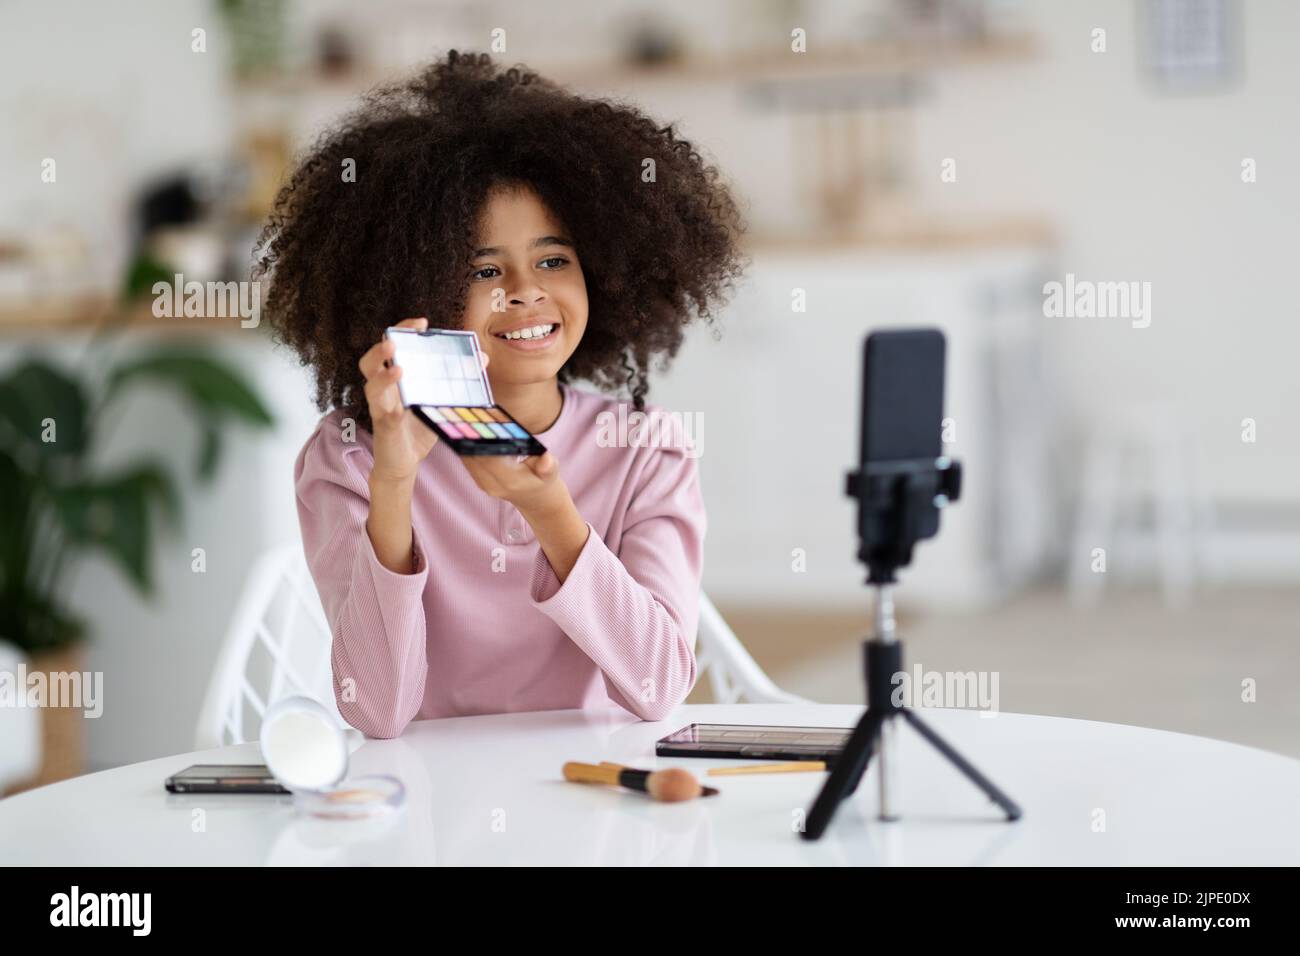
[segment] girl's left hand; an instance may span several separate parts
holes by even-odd
[[[508,501],[524,514],[544,510],[551,504],[562,502],[567,489],[559,477],[558,462],[548,449],[543,455],[526,457],[521,459],[509,455],[477,456],[464,456],[460,459],[479,487],[489,495]]]

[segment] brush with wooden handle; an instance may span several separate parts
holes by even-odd
[[[702,787],[693,775],[681,768],[671,768],[659,771],[640,770],[609,763],[595,765],[577,762],[567,762],[563,768],[564,778],[572,782],[591,783],[618,786],[647,793],[653,799],[663,802],[678,802],[693,799],[700,796],[712,796],[718,793],[716,788]]]
[[[707,772],[708,775],[728,775],[771,774],[805,772],[815,772],[827,769],[825,761],[790,761],[792,762],[775,763],[760,765],[731,766],[710,768]]]
[[[701,785],[701,796],[711,796],[716,795],[720,792],[715,788]],[[628,768],[624,765],[619,764],[607,761],[602,761],[600,766],[605,767],[613,767],[626,770],[633,768]]]

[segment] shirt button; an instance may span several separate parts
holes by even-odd
[[[510,529],[507,533],[507,540],[511,542],[516,542],[520,539],[521,535],[519,531],[515,529]]]

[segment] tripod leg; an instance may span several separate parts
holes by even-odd
[[[850,780],[848,788],[844,793],[843,800],[851,797],[856,791],[861,782],[861,778],[865,775],[866,769],[871,760],[877,753],[879,747],[882,731],[878,731],[870,741],[862,766],[862,771]],[[878,723],[883,728],[883,720]]]
[[[1001,791],[976,768],[939,736],[910,709],[902,709],[903,716],[911,723],[913,727],[963,774],[1004,811],[1009,821],[1017,820],[1021,815],[1021,809],[1017,804]]]
[[[884,714],[868,710],[859,721],[808,814],[801,837],[806,840],[815,840],[820,838],[828,826],[840,802],[853,792],[866,769],[876,741]]]

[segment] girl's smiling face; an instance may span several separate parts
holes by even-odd
[[[587,287],[571,236],[531,188],[525,187],[500,187],[491,192],[480,214],[475,254],[471,264],[463,327],[476,332],[482,349],[489,354],[488,374],[493,385],[520,386],[551,380],[576,349],[585,330],[588,314]]]

